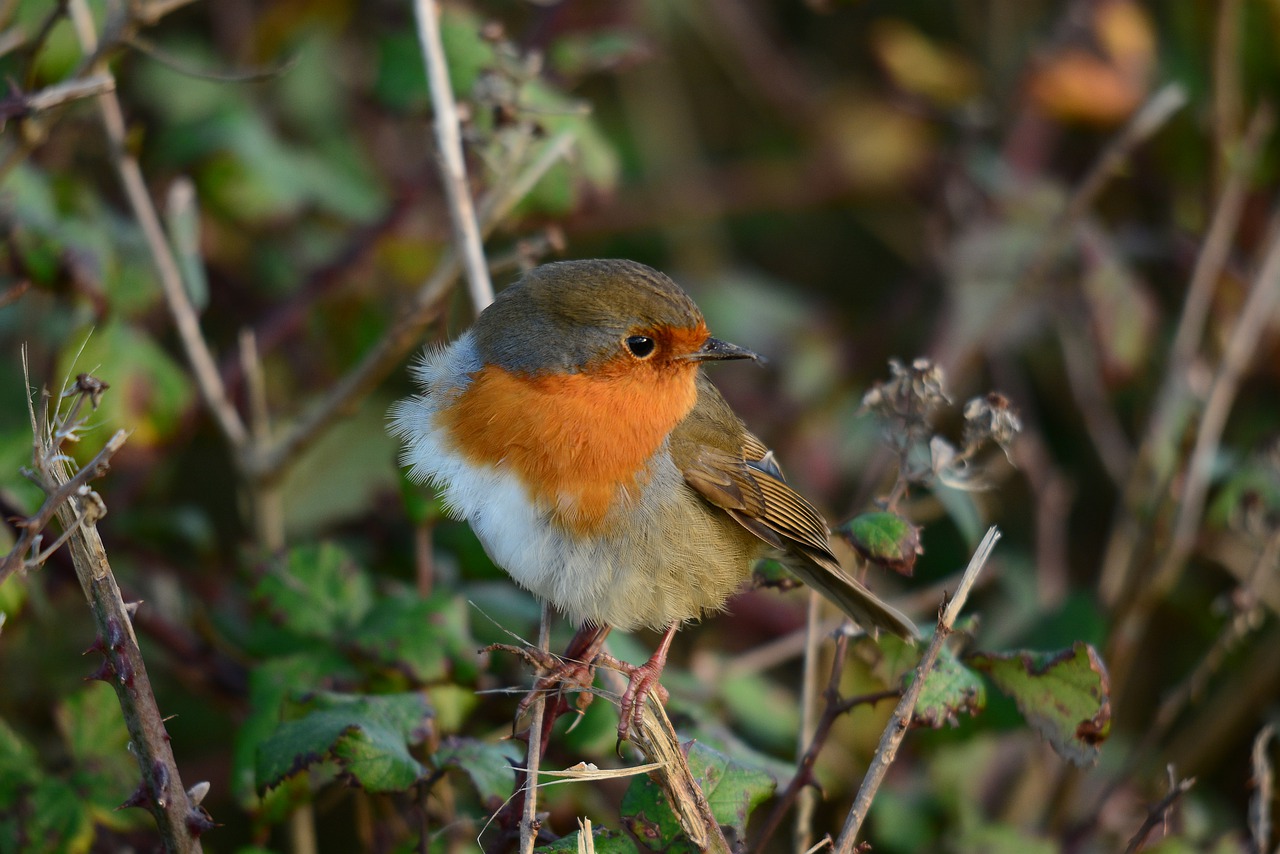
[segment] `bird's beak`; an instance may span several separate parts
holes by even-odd
[[[699,350],[689,354],[686,358],[691,361],[697,362],[748,359],[756,361],[763,361],[762,357],[750,350],[709,336]]]

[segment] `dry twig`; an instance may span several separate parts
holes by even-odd
[[[1147,838],[1156,827],[1165,821],[1170,810],[1195,783],[1195,778],[1186,778],[1171,787],[1167,795],[1149,810],[1147,816],[1142,825],[1129,842],[1125,850],[1129,854],[1142,850]],[[1172,766],[1169,771],[1172,777]]]
[[[441,172],[450,208],[456,243],[462,255],[473,305],[477,314],[493,300],[493,291],[466,172],[458,113],[452,92],[439,29],[439,10],[434,0],[416,0],[414,6],[435,116],[436,141],[439,150]]]
[[[942,610],[932,641],[921,658],[910,683],[884,730],[876,753],[863,781],[836,845],[836,854],[853,854],[858,834],[867,816],[874,797],[894,759],[909,726],[918,697],[929,674],[964,605],[971,587],[984,566],[1001,535],[996,527],[990,527],[973,555],[954,595]]]

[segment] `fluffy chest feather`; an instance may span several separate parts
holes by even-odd
[[[491,369],[481,369],[467,337],[431,356],[417,369],[427,394],[401,403],[392,413],[392,429],[406,440],[404,459],[414,478],[433,481],[453,514],[468,521],[492,558],[521,585],[549,601],[575,621],[607,622],[624,630],[642,625],[659,628],[716,610],[741,583],[760,547],[723,513],[710,513],[687,485],[668,452],[668,434],[698,400],[694,377],[648,377],[643,389],[627,377],[573,375],[532,381]]]

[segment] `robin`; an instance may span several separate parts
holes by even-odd
[[[550,679],[574,678],[586,684],[611,626],[628,631],[643,627],[663,632],[657,651],[644,665],[632,668],[620,705],[619,740],[624,739],[658,682],[672,638],[682,624],[719,611],[749,576],[754,561],[771,554],[865,629],[914,638],[913,623],[843,571],[829,546],[829,526],[811,504],[787,485],[770,449],[749,432],[700,368],[706,362],[760,358],[751,351],[712,337],[696,304],[669,277],[645,265],[621,259],[555,262],[535,268],[498,295],[469,331],[447,346],[428,349],[412,370],[424,393],[398,402],[390,412],[390,431],[404,441],[402,460],[413,480],[436,485],[450,514],[468,521],[491,558],[518,583],[581,626],[565,655],[566,669]]]

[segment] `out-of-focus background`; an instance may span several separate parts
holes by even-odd
[[[768,355],[767,366],[717,365],[713,377],[752,429],[776,449],[789,478],[837,521],[873,509],[893,485],[898,459],[862,396],[899,361],[927,357],[943,370],[949,398],[931,428],[959,448],[966,400],[998,389],[1024,427],[1006,451],[988,446],[956,477],[920,477],[896,508],[921,528],[923,552],[910,579],[870,567],[867,581],[927,626],[987,524],[1006,534],[969,607],[974,646],[986,650],[1066,650],[1083,641],[1109,665],[1110,733],[1094,766],[1077,769],[1049,748],[1000,689],[987,684],[984,710],[912,732],[875,803],[867,836],[877,851],[1122,851],[1177,781],[1196,778],[1145,837],[1164,851],[1247,851],[1259,827],[1259,731],[1280,712],[1280,405],[1275,97],[1280,90],[1280,4],[1266,0],[1189,3],[648,0],[445,3],[440,25],[497,286],[534,263],[561,258],[628,257],[663,269],[694,294],[716,335]],[[408,393],[409,347],[386,343],[413,316],[413,341],[444,341],[467,327],[474,311],[454,267],[414,10],[409,2],[9,2],[0,3],[0,230],[0,510],[13,520],[32,516],[43,497],[19,472],[32,461],[21,344],[34,388],[87,372],[111,384],[73,451],[83,463],[118,428],[132,432],[97,487],[110,512],[98,525],[126,599],[144,599],[134,622],[185,784],[209,780],[210,851],[417,851],[421,816],[432,850],[470,850],[491,809],[510,793],[512,695],[476,691],[528,683],[511,657],[474,654],[485,642],[536,637],[537,610],[421,488],[403,483],[383,421],[390,402]],[[116,810],[138,779],[112,691],[81,679],[97,664],[79,656],[97,633],[65,551],[0,585],[0,847],[29,851],[151,849],[158,837],[143,809]],[[665,681],[680,730],[785,783],[795,771],[804,596],[757,590],[734,599],[730,613],[681,632]],[[333,750],[280,784],[264,752],[282,717],[310,721],[318,689],[364,697],[421,695],[432,711],[428,739],[402,732],[435,786],[371,786]],[[119,165],[135,158],[232,408],[249,435],[238,447],[202,400]],[[819,758],[815,837],[838,832],[890,709],[884,702],[841,717]],[[582,815],[630,840],[621,781],[549,790],[547,828],[563,836]],[[613,763],[613,710],[599,700],[576,732],[556,738],[549,764]],[[101,71],[85,58],[95,33],[125,121],[118,145],[79,84]],[[329,421],[307,423],[370,353],[390,354]],[[843,681],[846,694],[876,690],[877,668],[859,658]],[[618,638],[621,656],[642,660],[655,637]],[[73,95],[54,107],[32,97],[66,82]],[[747,844],[758,841],[768,801],[744,824]],[[266,463],[251,452],[300,435]],[[766,850],[789,850],[788,828]],[[20,528],[0,526],[6,551]]]

